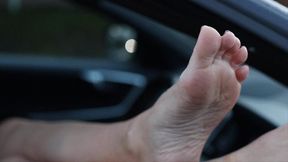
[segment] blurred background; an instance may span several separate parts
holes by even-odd
[[[130,58],[129,53],[134,53],[136,46],[136,33],[133,29],[126,25],[110,19],[99,13],[92,12],[85,9],[82,10],[79,6],[75,7],[70,4],[60,0],[0,0],[0,55],[30,55],[56,57],[98,58],[107,57],[122,61]]]
[[[244,83],[240,99],[233,110],[211,136],[204,151],[204,155],[208,158],[220,156],[237,149],[252,141],[264,133],[288,122],[288,95],[286,71],[287,59],[285,42],[280,40],[287,40],[286,30],[280,30],[272,28],[278,25],[283,25],[282,17],[287,14],[288,0],[245,0],[241,1],[233,0],[209,0],[225,8],[216,11],[213,5],[201,0],[189,1],[191,8],[186,8],[179,0],[182,15],[188,9],[191,17],[181,20],[174,19],[169,17],[173,12],[163,16],[168,24],[179,29],[186,34],[177,31],[137,13],[110,4],[109,17],[96,9],[90,10],[89,7],[77,6],[62,0],[0,0],[0,120],[13,116],[25,117],[33,119],[56,120],[82,120],[108,122],[113,122],[128,119],[142,112],[151,106],[161,93],[177,81],[181,71],[186,66],[201,25],[208,23],[217,28],[222,33],[230,27],[248,48],[250,55],[248,63],[252,63],[250,76]],[[133,9],[139,12],[143,9],[136,4]],[[162,17],[156,14],[162,13],[157,10],[154,18]],[[262,10],[255,14],[255,6]],[[122,22],[125,20],[134,26],[132,27]],[[273,21],[269,21],[275,17],[279,19]]]
[[[134,56],[130,54],[135,52],[137,47],[137,32],[127,25],[105,16],[94,11],[92,12],[86,9],[82,9],[78,6],[76,7],[62,0],[0,0],[0,55],[30,55],[54,57],[100,58],[109,58],[122,61],[127,61]],[[283,5],[283,7],[288,5],[288,0],[277,0],[278,3]]]

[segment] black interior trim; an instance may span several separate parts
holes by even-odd
[[[283,69],[286,69],[286,65],[288,61],[287,53],[288,49],[288,46],[279,46],[278,41],[282,42],[288,41],[287,38],[278,40],[277,43],[268,41],[264,35],[269,30],[273,33],[270,29],[266,28],[262,32],[260,37],[258,32],[257,34],[259,23],[250,19],[252,26],[257,29],[252,31],[239,25],[236,21],[246,22],[242,19],[236,19],[233,21],[209,8],[199,5],[200,2],[208,4],[217,1],[215,0],[199,1],[197,0],[193,1],[181,0],[177,1],[157,0],[152,1],[148,0],[135,1],[135,0],[83,0],[72,0],[76,2],[93,9],[101,9],[110,13],[114,12],[109,6],[117,4],[126,7],[126,10],[132,10],[148,17],[170,27],[187,34],[196,37],[201,26],[205,24],[212,26],[222,32],[228,29],[236,33],[238,37],[242,40],[242,43],[248,47],[250,54],[248,62],[251,65],[275,79],[287,85],[288,83],[288,78],[284,72],[283,74]],[[123,18],[121,14],[117,17],[125,20],[130,19],[133,15]],[[234,10],[232,8],[228,8],[229,6],[224,9]],[[120,12],[115,12],[115,17]],[[174,44],[170,44],[170,46],[174,46]],[[232,14],[228,12],[227,14]],[[260,28],[259,30],[264,28]]]

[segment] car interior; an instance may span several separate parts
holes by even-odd
[[[12,117],[20,117],[38,120],[56,121],[61,120],[78,120],[96,122],[115,122],[129,119],[148,109],[165,90],[175,83],[186,65],[192,52],[201,26],[206,25],[212,26],[222,33],[227,30],[233,31],[248,48],[249,56],[247,64],[252,68],[248,80],[244,82],[240,98],[238,102],[234,108],[214,131],[210,137],[203,151],[203,160],[209,159],[221,156],[241,148],[265,133],[288,122],[288,92],[287,88],[288,80],[286,69],[288,61],[288,16],[287,1],[259,0],[247,0],[243,1],[231,0],[180,0],[176,1],[160,0],[44,0],[8,0],[0,2],[0,77],[1,81],[0,90],[0,121]]]

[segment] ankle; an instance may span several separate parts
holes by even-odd
[[[128,147],[130,151],[137,160],[137,162],[150,162],[152,158],[152,152],[150,149],[149,144],[150,144],[148,140],[149,139],[148,134],[149,130],[147,122],[147,117],[149,113],[147,112],[144,113],[134,118],[129,121],[129,128],[127,133],[128,143]]]

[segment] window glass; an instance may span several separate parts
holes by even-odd
[[[7,0],[7,2],[0,2],[0,55],[29,55],[61,57],[108,57],[112,56],[118,59],[127,59],[130,53],[135,52],[136,44],[136,33],[131,27],[108,18],[101,14],[60,3],[54,0],[49,1],[45,0],[40,1],[38,0]]]
[[[287,9],[288,4],[288,0],[262,0],[259,2],[262,2],[266,5],[268,5],[272,7],[277,11],[281,12],[285,14],[288,14],[288,7]]]
[[[277,0],[278,2],[287,7],[288,5],[288,0]]]

